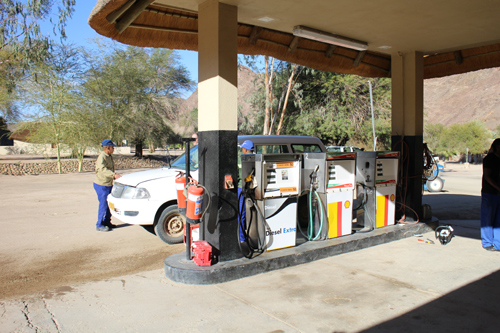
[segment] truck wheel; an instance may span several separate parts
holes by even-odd
[[[168,244],[172,244],[181,243],[183,240],[183,232],[185,223],[184,218],[179,212],[177,205],[172,205],[165,208],[160,216],[159,220],[155,226],[155,232],[158,237],[164,242]]]
[[[443,188],[444,184],[443,180],[439,177],[436,177],[434,180],[426,182],[427,188],[429,191],[430,192],[441,192]]]

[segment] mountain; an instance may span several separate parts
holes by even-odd
[[[476,120],[483,122],[489,130],[495,130],[500,124],[500,68],[493,68],[440,78],[424,80],[424,123],[440,123],[447,126],[457,123],[464,123]],[[238,72],[238,104],[239,110],[245,116],[253,112],[249,99],[258,88],[257,84],[263,84],[260,76],[247,67],[240,66]],[[197,90],[188,98],[180,101],[179,119],[187,120],[192,109],[197,108],[198,98]],[[186,126],[179,120],[175,128],[177,132],[189,135],[193,132],[193,125]]]
[[[495,130],[500,124],[500,68],[493,68],[440,78],[424,80],[424,123],[440,123],[446,126],[452,125],[458,123],[465,123],[476,120],[483,122],[489,130]]]

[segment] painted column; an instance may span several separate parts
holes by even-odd
[[[198,123],[200,183],[206,187],[211,197],[211,206],[205,217],[201,229],[201,237],[212,245],[214,252],[218,252],[220,261],[230,260],[241,257],[238,247],[237,228],[238,224],[237,199],[237,189],[228,190],[224,188],[225,175],[231,176],[237,186],[237,32],[237,7],[221,3],[217,0],[208,0],[199,5],[198,45],[199,73],[198,96]]]
[[[402,210],[399,204],[396,208],[396,219],[398,220],[405,214],[408,221],[414,221],[422,218],[422,182],[423,158],[423,53],[414,51],[406,53],[399,52],[392,56],[391,66],[392,76],[392,150],[401,152],[401,159],[399,177],[399,182],[402,186],[398,192],[397,201],[409,207]]]

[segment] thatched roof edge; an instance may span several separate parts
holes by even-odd
[[[332,51],[330,45],[310,40],[301,39],[297,42],[292,34],[239,23],[238,32],[238,53],[250,55],[264,55],[325,71],[359,75],[367,77],[391,77],[391,59],[390,55],[369,51],[363,52],[337,47]],[[189,10],[167,8],[152,4],[144,10],[131,25],[120,34],[115,28],[115,24],[110,24],[105,17],[125,4],[129,0],[99,0],[92,11],[88,21],[90,26],[100,34],[122,43],[142,47],[155,47],[198,51],[198,27],[197,14]],[[484,46],[426,56],[424,60],[424,79],[433,78],[500,66],[500,43]]]

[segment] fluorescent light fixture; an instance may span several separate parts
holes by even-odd
[[[311,28],[303,26],[295,26],[293,30],[293,35],[300,37],[314,40],[347,48],[356,50],[361,51],[367,50],[368,44],[365,42],[338,35],[325,32]]]

